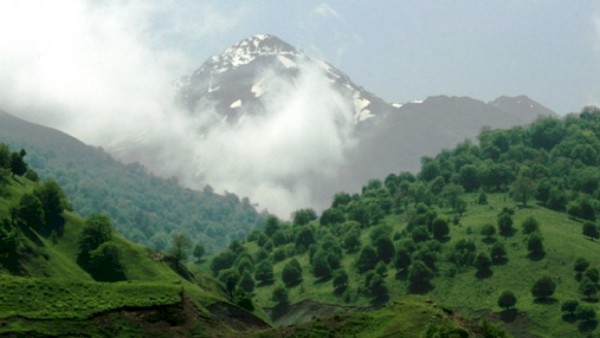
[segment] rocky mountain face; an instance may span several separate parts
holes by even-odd
[[[273,183],[294,194],[300,185],[311,206],[321,208],[328,204],[333,194],[339,191],[358,191],[361,183],[373,178],[383,179],[388,173],[406,170],[413,171],[418,169],[421,157],[434,154],[467,138],[474,140],[482,127],[503,128],[528,123],[540,116],[553,116],[554,112],[525,96],[513,97],[503,96],[489,103],[466,97],[437,96],[404,104],[388,103],[353,82],[347,75],[324,61],[314,59],[273,35],[256,35],[246,39],[205,61],[200,68],[179,82],[178,101],[199,122],[198,133],[209,135],[216,125],[234,130],[254,120],[257,127],[262,129],[261,119],[279,114],[290,123],[312,118],[309,111],[315,106],[324,107],[320,115],[336,111],[331,117],[337,131],[317,127],[326,122],[318,120],[306,124],[303,133],[313,133],[316,138],[345,134],[337,142],[341,152],[312,161],[290,174],[282,173]],[[318,141],[316,145],[308,143],[298,156],[309,157],[320,150]],[[286,159],[278,160],[274,151],[274,165],[285,166]],[[291,116],[279,112],[295,107]],[[306,96],[297,96],[307,88],[312,88]],[[307,101],[318,102],[313,106],[304,107]],[[256,201],[261,198],[245,191]],[[248,139],[248,149],[252,148],[253,140]],[[286,139],[278,140],[285,149]],[[296,204],[291,210],[306,206]],[[336,161],[327,162],[334,157],[338,157]],[[239,163],[243,166],[253,166],[247,163]],[[202,175],[209,180],[211,175]]]

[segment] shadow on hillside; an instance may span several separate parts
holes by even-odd
[[[487,237],[482,239],[482,242],[488,245],[489,245],[493,244],[497,242],[497,239],[494,237]]]
[[[500,318],[503,322],[507,323],[511,323],[515,321],[518,315],[518,311],[515,309],[509,309],[502,311],[500,314]]]
[[[407,289],[409,293],[414,294],[425,294],[433,290],[435,288],[434,287],[431,283],[427,282],[426,283],[410,284],[409,285]]]
[[[476,278],[479,279],[479,280],[488,278],[492,276],[493,275],[493,271],[490,269],[486,269],[484,270],[478,270],[475,275]]]
[[[533,261],[539,261],[545,258],[546,253],[543,251],[539,252],[532,252],[527,255],[527,259],[528,258]]]
[[[538,304],[547,305],[552,305],[558,303],[558,300],[554,298],[536,298],[534,301],[534,303]]]
[[[598,321],[596,320],[593,320],[589,321],[585,321],[581,322],[578,326],[578,330],[583,333],[590,332],[591,332],[597,329],[598,327]]]
[[[499,257],[501,258],[493,259],[492,260],[492,264],[497,265],[504,265],[509,261],[508,258],[504,257]]]
[[[11,255],[11,256],[4,258],[0,259],[0,266],[1,266],[7,270],[12,275],[23,276],[27,274],[23,267],[16,256]]]
[[[408,276],[408,271],[406,268],[405,270],[401,270],[396,272],[395,277],[398,280],[407,280]]]
[[[577,316],[575,314],[571,313],[566,313],[562,315],[562,316],[563,321],[565,321],[569,323],[573,323],[577,321]]]

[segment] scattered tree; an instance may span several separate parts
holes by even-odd
[[[360,251],[356,265],[358,269],[359,273],[363,273],[369,270],[373,269],[379,260],[376,250],[371,246],[367,245]]]
[[[449,227],[447,223],[444,219],[438,218],[437,218],[433,221],[432,226],[432,231],[433,237],[439,241],[441,241],[445,239],[448,235],[450,231]]]
[[[600,232],[596,224],[593,223],[589,221],[585,221],[583,225],[583,235],[589,237],[590,240],[594,241],[594,240],[599,238],[600,236]]]
[[[508,310],[516,304],[517,300],[514,294],[510,291],[504,291],[499,297],[497,302],[498,306],[505,309],[506,310]]]
[[[522,223],[522,232],[527,235],[535,232],[539,230],[539,224],[537,220],[532,216],[528,216]]]
[[[530,235],[529,236],[527,243],[527,247],[530,253],[530,255],[539,255],[544,253],[543,241],[542,237],[539,233],[535,232]]]
[[[555,290],[556,286],[555,282],[548,276],[544,276],[536,281],[532,287],[531,292],[534,297],[538,300],[544,300],[550,298],[553,294]]]
[[[265,260],[258,264],[258,265],[255,272],[255,279],[261,283],[263,285],[269,285],[273,283],[274,281],[274,277],[272,264],[267,260]]]
[[[205,249],[202,243],[200,242],[198,242],[194,248],[193,253],[194,258],[196,259],[196,263],[199,264],[202,262],[203,257],[205,254]]]
[[[169,251],[170,256],[174,259],[176,265],[179,265],[188,258],[188,251],[192,245],[189,239],[186,235],[182,233],[178,233],[173,236],[171,249]]]
[[[295,286],[301,283],[303,278],[302,277],[303,272],[301,267],[298,261],[294,258],[287,263],[284,267],[282,271],[282,279],[286,286],[290,287]]]
[[[481,235],[485,237],[486,240],[491,240],[496,233],[496,229],[493,224],[486,224],[482,227],[481,231]]]

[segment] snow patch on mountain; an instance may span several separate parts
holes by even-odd
[[[240,108],[242,105],[242,101],[243,100],[239,99],[235,101],[230,105],[230,108],[234,109],[236,108]]]
[[[286,57],[282,55],[277,55],[278,60],[287,68],[296,68],[298,67],[297,63]]]

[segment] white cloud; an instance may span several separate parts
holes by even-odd
[[[327,3],[321,3],[315,7],[313,12],[322,17],[340,19],[341,17],[339,13]]]

